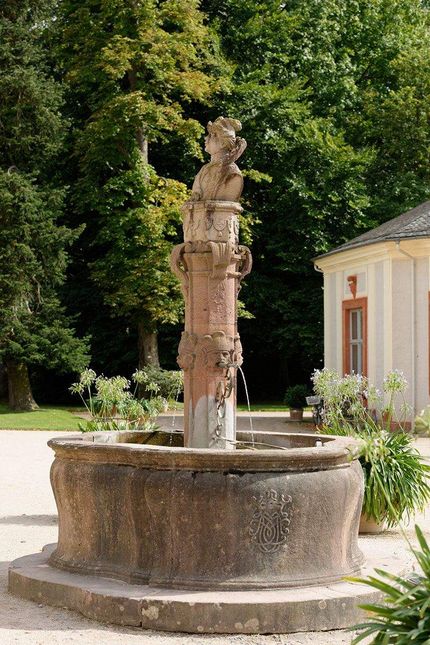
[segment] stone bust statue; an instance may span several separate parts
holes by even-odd
[[[229,201],[235,202],[239,200],[243,187],[243,180],[241,172],[235,162],[243,153],[247,145],[244,139],[236,136],[236,132],[241,130],[241,123],[237,120],[223,117],[219,117],[213,122],[209,122],[207,128],[208,134],[205,140],[205,149],[211,156],[210,162],[202,167],[195,179],[192,189],[191,201],[204,201],[208,200]]]

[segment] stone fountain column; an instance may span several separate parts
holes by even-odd
[[[172,269],[180,279],[185,302],[185,327],[179,346],[178,364],[184,371],[184,446],[198,448],[234,448],[236,433],[236,396],[237,368],[242,364],[242,350],[237,328],[237,298],[241,281],[251,270],[252,259],[248,248],[239,244],[239,214],[242,209],[238,201],[244,184],[241,173],[235,162],[246,147],[246,142],[235,134],[242,127],[238,121],[219,117],[214,123],[209,122],[205,150],[211,154],[211,162],[202,167],[194,182],[191,200],[183,206],[183,218],[184,242],[173,249],[171,260]]]

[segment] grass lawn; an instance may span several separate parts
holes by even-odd
[[[79,431],[78,425],[80,418],[73,414],[73,410],[67,407],[41,406],[40,409],[32,412],[13,412],[5,403],[0,403],[0,430],[28,430]],[[260,412],[272,412],[279,411],[287,413],[288,408],[280,403],[251,404],[251,411]],[[178,402],[176,412],[181,415],[183,411],[183,404]],[[238,411],[247,411],[247,406],[243,404],[238,404]],[[83,412],[84,410],[76,407],[75,412]]]
[[[259,404],[250,404],[251,411],[260,412],[268,411],[271,412],[287,412],[289,408],[281,403],[261,403]],[[249,407],[245,404],[238,404],[236,408],[240,411],[247,411]]]
[[[5,404],[0,403],[0,430],[50,430],[55,431],[66,430],[75,431],[79,430],[78,426],[79,418],[73,415],[70,409],[50,406],[43,406],[38,410],[30,412],[14,412]]]

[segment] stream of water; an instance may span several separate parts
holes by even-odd
[[[239,370],[242,377],[243,382],[244,386],[247,403],[247,404],[249,415],[250,426],[251,438],[252,445],[254,446],[255,442],[254,443],[253,424],[251,413],[251,409],[249,396],[246,379],[243,371],[241,367],[242,366],[238,366],[238,370]]]
[[[175,401],[172,418],[171,425],[172,430],[170,434],[170,445],[172,445],[173,437],[173,429],[175,428],[177,412],[178,402],[179,397],[181,389],[179,386],[176,393]]]

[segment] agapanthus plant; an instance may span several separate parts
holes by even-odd
[[[122,376],[106,377],[102,375],[98,376],[93,370],[88,369],[81,373],[79,381],[73,384],[70,388],[71,392],[80,396],[90,419],[78,425],[83,432],[105,430],[109,431],[120,430],[143,430],[147,431],[156,429],[156,420],[159,414],[167,408],[168,403],[167,399],[159,394],[160,387],[154,379],[144,370],[139,370],[134,373],[131,381]],[[137,385],[145,383],[145,398],[137,398]],[[179,389],[182,377],[177,377],[175,382]],[[130,390],[134,382],[134,393]]]
[[[323,423],[319,430],[325,434],[349,435],[362,439],[362,453],[360,458],[365,480],[363,512],[366,517],[391,527],[396,525],[403,519],[408,519],[418,510],[423,511],[430,498],[430,488],[429,483],[430,469],[413,445],[413,436],[406,431],[405,421],[409,413],[404,394],[408,383],[399,370],[391,371],[384,380],[384,394],[380,393],[369,383],[367,378],[360,375],[353,374],[342,377],[334,370],[322,369],[313,373],[314,392],[323,399]],[[383,405],[384,395],[388,404]]]

